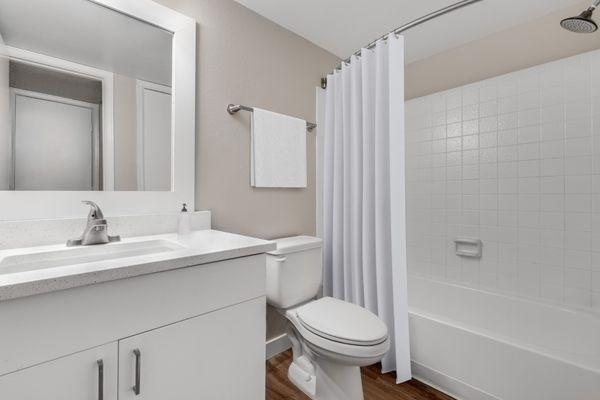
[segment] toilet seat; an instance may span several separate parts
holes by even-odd
[[[358,346],[372,346],[384,342],[388,336],[387,327],[378,317],[369,311],[357,305],[329,297],[325,297],[306,304],[296,309],[298,320],[305,328],[313,333],[326,339],[341,343]]]
[[[361,366],[369,365],[380,360],[383,355],[389,350],[390,344],[385,325],[381,337],[373,340],[373,334],[360,336],[361,331],[353,327],[349,330],[350,334],[341,335],[338,330],[329,328],[342,326],[333,324],[329,325],[316,323],[317,319],[311,319],[312,312],[327,316],[336,321],[332,314],[326,314],[326,310],[339,310],[349,304],[341,301],[329,298],[323,298],[286,311],[285,315],[308,346],[316,353],[334,359],[343,364]],[[357,323],[367,320],[375,326],[379,325],[369,318],[374,318],[379,323],[384,324],[375,315],[357,306],[352,307],[357,307],[359,311],[354,310]],[[345,303],[332,306],[331,301]],[[303,315],[305,320],[300,319],[298,314]],[[351,308],[343,308],[343,311],[347,311]],[[368,318],[363,312],[369,313]],[[318,322],[325,322],[319,318]],[[354,319],[348,319],[351,323]]]

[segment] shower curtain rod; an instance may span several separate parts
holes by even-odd
[[[392,34],[396,35],[431,20],[467,6],[481,1],[483,0],[463,0],[456,3],[452,4],[423,16],[407,23],[389,32],[366,45],[364,48],[369,49],[373,49],[379,40],[386,39]],[[343,63],[348,64],[351,60],[352,56],[361,56],[362,48],[358,50],[351,56],[342,61],[342,63],[335,69],[340,70]],[[322,78],[322,87],[326,89],[326,78]]]

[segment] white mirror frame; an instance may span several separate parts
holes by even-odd
[[[122,215],[164,214],[177,213],[184,202],[193,207],[194,203],[195,165],[195,116],[196,62],[196,25],[195,20],[150,0],[85,0],[93,2],[164,29],[173,32],[172,57],[172,100],[172,191],[158,192],[118,191],[0,191],[0,221],[79,217],[86,216],[87,208],[79,202],[88,199],[97,202],[106,214],[111,216]],[[104,104],[103,112],[109,115],[112,123],[113,104]],[[108,174],[114,173],[114,169],[109,169]]]

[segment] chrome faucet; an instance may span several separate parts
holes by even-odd
[[[85,200],[81,203],[88,204],[91,208],[87,218],[87,225],[80,239],[70,240],[66,243],[68,247],[102,244],[121,241],[120,236],[108,236],[107,223],[99,206],[94,202]]]

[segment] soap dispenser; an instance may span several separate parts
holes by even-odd
[[[183,203],[183,206],[179,215],[178,220],[178,234],[181,235],[188,235],[191,231],[190,213],[188,212],[186,203]]]

